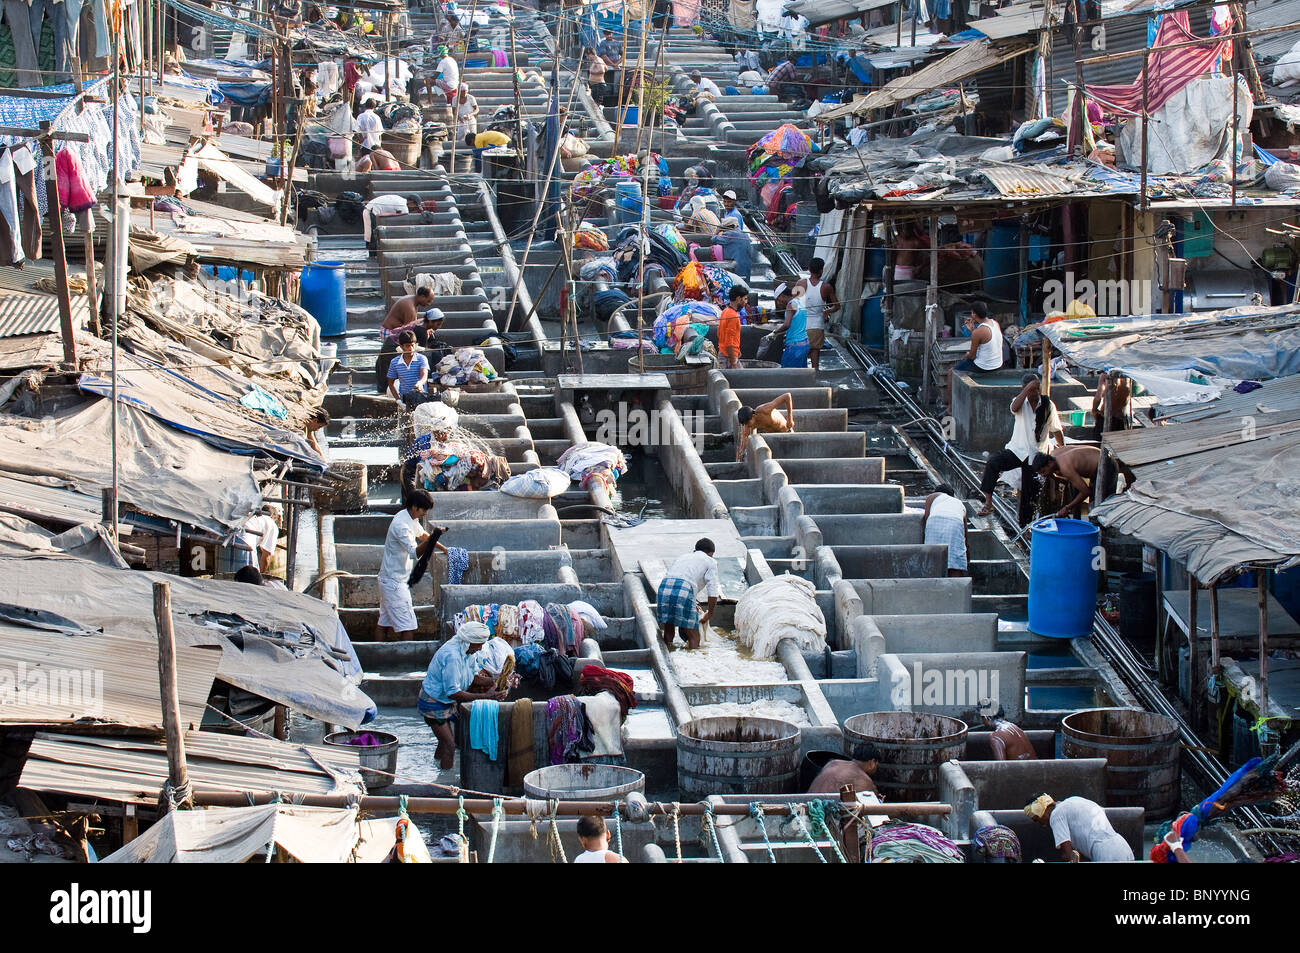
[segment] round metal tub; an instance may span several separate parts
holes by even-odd
[[[383,731],[366,730],[362,731],[340,731],[326,735],[323,740],[325,745],[353,750],[360,753],[360,773],[368,791],[373,791],[390,785],[393,781],[397,766],[399,739],[394,735]],[[378,745],[362,746],[348,744],[349,740],[368,733],[382,742]]]
[[[736,717],[712,717],[696,719],[680,727],[677,740],[678,780],[681,797],[687,800],[700,800],[712,794],[760,794],[793,793],[797,788],[801,732],[797,726],[777,719]]]
[[[539,768],[525,775],[523,785],[526,797],[548,800],[616,801],[625,799],[632,792],[644,793],[646,776],[641,772],[624,766],[595,764],[562,764]]]
[[[1107,762],[1107,807],[1142,806],[1152,819],[1174,816],[1179,806],[1180,784],[1180,749],[1177,723],[1166,716],[1128,708],[1101,708],[1075,712],[1062,719],[1062,750],[1065,758],[1105,758]]]
[[[941,764],[962,754],[968,727],[963,721],[952,717],[920,712],[888,711],[854,715],[844,722],[845,751],[851,755],[855,742],[870,742],[880,750],[881,759],[874,779],[879,790],[890,801],[900,802],[936,800],[938,793],[938,769]]]

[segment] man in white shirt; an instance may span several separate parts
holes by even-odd
[[[678,558],[672,565],[657,588],[656,609],[657,618],[662,627],[662,637],[669,648],[673,646],[676,630],[680,629],[689,649],[699,648],[701,643],[700,627],[710,621],[721,593],[717,565],[713,555],[715,548],[713,542],[705,537],[697,542],[693,552]],[[697,595],[703,589],[707,597],[707,608],[702,617],[698,614]]]
[[[260,512],[247,520],[241,538],[253,551],[256,557],[256,565],[260,572],[264,574],[269,572],[275,556],[279,535],[279,529],[272,515],[274,511],[270,504],[264,504]]]
[[[353,126],[354,133],[361,134],[360,145],[373,149],[380,148],[384,126],[374,109],[379,102],[378,98],[373,95],[364,100],[364,110],[356,116]]]
[[[700,71],[696,70],[691,72],[690,77],[695,86],[695,90],[697,99],[706,97],[710,99],[716,99],[721,95],[721,91],[715,82],[711,79],[707,77],[703,77]]]
[[[435,83],[446,95],[448,105],[452,104],[457,94],[460,83],[459,65],[446,47],[440,48],[441,56],[437,63]]]
[[[758,55],[753,50],[747,49],[741,49],[735,56],[735,60],[742,71],[750,71],[761,72],[762,68]]]
[[[1134,854],[1128,842],[1114,830],[1101,806],[1090,800],[1079,796],[1069,797],[1058,803],[1049,795],[1043,794],[1024,809],[1025,813],[1037,823],[1051,828],[1054,843],[1065,862],[1074,863],[1084,860],[1095,862],[1134,862]]]
[[[1064,446],[1064,434],[1055,408],[1050,399],[1041,395],[1039,375],[1028,373],[1022,379],[1023,389],[1012,401],[1010,407],[1014,420],[1012,437],[1004,449],[993,454],[987,460],[981,483],[985,504],[977,515],[986,516],[992,512],[992,493],[1002,473],[1017,468],[1022,472],[1019,495],[1019,522],[1022,527],[1030,521],[1037,500],[1039,485],[1037,476],[1030,464],[1036,454],[1048,452],[1053,436],[1059,446]]]
[[[374,226],[378,218],[404,214],[413,214],[421,211],[422,204],[418,195],[412,194],[405,196],[394,194],[384,194],[371,199],[363,209],[363,238],[366,243],[370,245]]]
[[[381,566],[377,578],[379,593],[379,614],[376,635],[377,641],[387,641],[390,634],[397,641],[410,640],[418,627],[411,592],[408,581],[416,559],[424,554],[425,549],[431,544],[441,546],[423,527],[422,520],[433,507],[432,497],[425,491],[417,490],[408,495],[406,508],[398,512],[392,520],[386,535]]]

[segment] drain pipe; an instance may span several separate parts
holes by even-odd
[[[674,484],[694,511],[693,518],[716,519],[729,519],[729,511],[710,477],[690,433],[686,429],[670,398],[664,397],[656,407],[660,427],[661,441],[658,455],[661,463],[667,464],[670,478],[675,477]]]
[[[532,300],[524,281],[522,272],[514,258],[512,249],[497,216],[493,198],[483,178],[479,176],[477,180],[477,188],[484,207],[485,215],[493,234],[493,244],[502,259],[506,280],[517,289],[517,307],[530,316],[525,327],[539,346],[547,337],[536,315]],[[508,325],[510,315],[505,318]]]
[[[560,405],[560,414],[566,438],[574,445],[589,442],[575,409],[571,403],[565,402]],[[614,508],[604,485],[593,480],[586,488],[594,505],[613,512]]]

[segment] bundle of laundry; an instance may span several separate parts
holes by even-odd
[[[618,702],[620,709],[620,719],[626,719],[629,710],[636,707],[636,697],[632,677],[626,673],[593,665],[586,665],[579,675],[579,695],[595,695],[606,692],[612,695]]]
[[[623,454],[617,447],[597,442],[577,443],[563,452],[556,465],[573,479],[578,480],[583,488],[587,488],[593,480],[598,481],[609,492],[613,491],[619,478],[627,471],[627,464]]]
[[[459,441],[436,441],[431,433],[417,438],[407,450],[407,461],[415,461],[415,479],[426,489],[433,491],[452,491],[462,489],[479,489],[494,483],[499,484],[509,478],[509,466],[504,458],[481,451]]]
[[[468,621],[482,622],[493,636],[501,638],[513,645],[540,645],[554,649],[562,655],[576,655],[583,639],[607,628],[607,623],[589,603],[578,600],[568,604],[550,603],[544,608],[536,600],[526,600],[517,604],[470,604],[454,616],[453,630]]]
[[[801,648],[817,652],[825,650],[827,629],[825,619],[816,601],[814,583],[787,573],[761,582],[749,588],[738,600],[734,615],[735,630],[741,646],[750,650],[754,659],[773,658],[780,640],[791,639]]]
[[[528,643],[515,648],[516,671],[524,679],[534,683],[544,691],[551,691],[558,687],[568,690],[573,684],[574,659],[562,655],[554,650],[538,643]]]
[[[531,499],[549,499],[567,490],[571,482],[570,476],[564,471],[550,467],[541,467],[513,476],[500,486],[501,492],[520,498]]]
[[[443,357],[435,367],[434,373],[443,387],[462,387],[468,384],[491,383],[497,379],[498,374],[479,348],[458,348],[454,354]]]
[[[406,294],[415,294],[419,288],[429,288],[435,297],[444,296],[456,296],[461,294],[462,282],[458,276],[449,272],[441,273],[419,273],[410,275],[404,280],[403,284]]]

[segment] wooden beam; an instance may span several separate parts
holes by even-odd
[[[155,581],[153,585],[154,613],[158,639],[158,661],[161,707],[163,719],[169,769],[168,782],[172,791],[185,799],[178,807],[187,808],[192,807],[185,754],[184,734],[180,716],[176,676],[175,641],[172,621],[169,583]]]
[[[54,261],[56,292],[59,314],[64,364],[74,373],[77,369],[77,359],[74,328],[72,320],[66,258],[61,217],[62,210],[59,201],[52,140],[54,136],[50,121],[41,122],[41,129],[38,134],[44,159],[43,165],[46,182],[49,229],[53,234],[53,245],[52,256]],[[7,134],[4,127],[0,127],[0,134]]]

